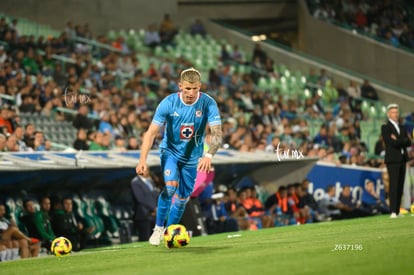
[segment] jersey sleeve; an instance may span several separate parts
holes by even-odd
[[[221,125],[221,118],[217,104],[212,98],[208,108],[208,122],[210,126]]]
[[[152,123],[157,124],[155,125],[163,126],[166,121],[166,119],[168,115],[169,106],[169,102],[166,97],[164,100],[162,100],[156,109],[156,110],[153,117]]]

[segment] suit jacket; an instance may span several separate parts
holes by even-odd
[[[382,125],[381,130],[381,134],[385,144],[385,163],[391,163],[408,162],[408,154],[406,148],[411,145],[411,141],[408,133],[405,128],[399,124],[400,134],[398,134],[397,130],[388,119],[387,123]],[[396,140],[392,139],[391,136],[393,133],[396,137]]]
[[[157,189],[150,190],[150,189],[140,176],[136,176],[131,182],[131,186],[134,203],[135,220],[151,220],[155,218],[151,214],[153,211],[154,213],[157,206],[157,198],[159,193]]]

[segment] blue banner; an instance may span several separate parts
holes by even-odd
[[[376,192],[381,195],[380,196],[384,202],[385,194],[384,185],[382,179],[382,169],[346,165],[338,166],[318,162],[309,173],[307,177],[310,182],[309,187],[309,191],[314,197],[318,201],[324,196],[327,185],[334,185],[336,188],[336,197],[338,197],[342,191],[342,187],[348,184],[351,188],[352,197],[360,202],[365,183],[369,180],[374,182]]]

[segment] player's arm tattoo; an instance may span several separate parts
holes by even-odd
[[[221,125],[215,125],[210,128],[211,134],[211,143],[208,152],[209,153],[213,155],[218,151],[221,146],[222,142],[222,130]]]

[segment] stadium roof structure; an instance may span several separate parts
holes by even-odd
[[[44,151],[42,152],[30,152],[0,153],[0,191],[7,190],[42,188],[51,186],[60,187],[64,186],[74,188],[102,185],[128,183],[136,175],[135,171],[140,155],[140,151],[117,152],[113,151],[75,151],[71,152],[57,151]],[[297,173],[294,171],[302,169],[301,175],[306,174],[318,160],[313,158],[289,159],[279,160],[275,154],[262,152],[252,153],[247,153],[230,150],[220,150],[212,160],[216,170],[216,180],[230,185],[236,180],[256,172],[255,178],[259,181],[267,175],[267,178],[276,179],[288,174]],[[153,150],[148,155],[147,162],[153,171],[160,171],[159,151]],[[263,173],[261,169],[266,169]]]

